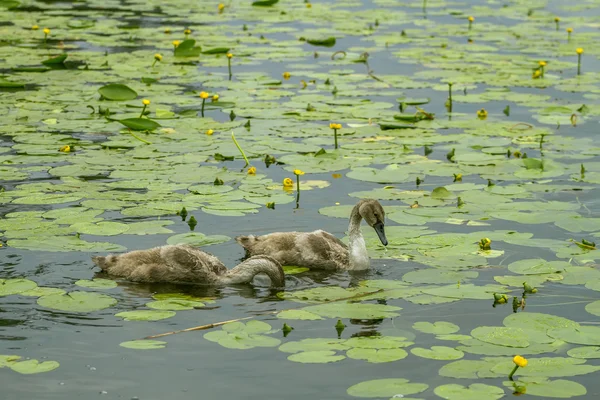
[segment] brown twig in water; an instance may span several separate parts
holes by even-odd
[[[148,336],[143,339],[153,339],[180,333],[201,330],[205,330],[210,329],[230,323],[237,322],[245,320],[252,319],[259,316],[266,315],[275,314],[280,312],[294,310],[299,309],[306,306],[297,307],[284,310],[270,311],[259,313],[253,316],[248,316],[230,320],[222,321],[174,331]],[[373,292],[359,294],[345,298],[337,299],[324,302],[318,304],[326,304],[334,302],[349,300],[355,299],[379,293],[386,291],[385,289],[379,289]],[[392,290],[391,288],[386,290]]]

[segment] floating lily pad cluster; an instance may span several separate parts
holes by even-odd
[[[403,308],[472,301],[488,306],[497,297],[519,299],[516,310],[500,324],[462,330],[450,321],[418,321],[412,326],[417,339],[396,335],[346,339],[312,338],[279,340],[270,325],[257,321],[228,324],[204,337],[227,348],[279,347],[292,361],[329,363],[349,358],[372,362],[392,362],[415,356],[432,360],[442,376],[459,380],[430,389],[443,398],[499,398],[510,391],[552,398],[585,395],[585,387],[564,377],[596,372],[600,336],[597,327],[555,315],[530,312],[529,306],[548,288],[563,290],[584,285],[580,312],[600,316],[598,254],[595,242],[600,235],[597,198],[600,181],[600,147],[594,139],[600,111],[596,18],[586,12],[596,6],[592,0],[570,5],[546,1],[468,2],[437,0],[410,2],[384,0],[344,2],[240,1],[224,4],[196,2],[113,4],[109,16],[99,0],[78,3],[10,0],[0,4],[1,34],[0,121],[0,239],[4,247],[35,251],[119,252],[134,235],[161,235],[165,242],[203,246],[227,242],[235,232],[207,235],[196,231],[181,233],[182,219],[202,216],[264,218],[276,206],[292,208],[295,196],[280,183],[298,167],[305,172],[299,189],[311,191],[311,204],[319,204],[323,225],[340,222],[326,217],[347,218],[357,198],[372,197],[385,202],[389,246],[383,248],[373,232],[364,232],[371,258],[387,260],[388,267],[410,265],[397,280],[371,278],[352,287],[316,287],[279,294],[281,300],[299,307],[277,313],[279,320],[321,325],[338,319],[381,320],[400,317]],[[35,296],[38,306],[69,313],[108,310],[118,302],[110,293],[117,283],[101,279],[79,280],[74,289],[43,287],[28,279],[1,279],[0,296]],[[143,307],[115,314],[125,320],[157,321],[204,305],[212,299],[157,295]],[[379,398],[419,395],[431,385],[393,376],[354,384],[347,390],[351,396]],[[519,383],[464,382],[507,376],[515,352],[531,358],[528,367],[519,370]],[[21,372],[51,370],[56,364],[1,356],[0,364]],[[162,341],[129,341],[120,346],[137,349],[163,348]],[[231,131],[256,170],[249,175]],[[419,335],[434,335],[435,342],[419,343]],[[287,267],[285,272],[302,276],[303,268]]]

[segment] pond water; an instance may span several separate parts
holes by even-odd
[[[3,399],[72,399],[99,396],[112,399],[412,398],[493,399],[518,394],[544,398],[597,398],[600,349],[600,274],[595,240],[600,236],[600,147],[595,140],[600,115],[598,1],[506,0],[409,2],[394,0],[224,2],[146,1],[58,1],[11,0],[0,2],[0,308],[0,385]],[[386,209],[387,248],[383,247],[372,229],[362,224],[373,267],[362,273],[305,271],[287,267],[286,290],[270,289],[268,278],[259,276],[252,284],[221,288],[163,284],[136,284],[100,275],[89,257],[186,241],[202,247],[232,268],[246,256],[234,236],[282,231],[324,229],[345,240],[349,210],[361,198],[378,198]],[[184,329],[238,319],[242,320],[201,330],[176,332]],[[509,381],[518,354],[529,360]],[[330,123],[341,124],[336,150]],[[255,171],[254,175],[232,139],[232,133]]]

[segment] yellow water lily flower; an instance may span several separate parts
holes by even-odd
[[[311,8],[312,6],[312,4],[310,3],[306,3],[306,8]]]
[[[288,72],[284,72],[282,75],[285,80],[288,80],[291,76],[292,75]]]
[[[535,79],[536,79],[540,78],[542,74],[540,70],[535,70],[533,73],[532,78]]]
[[[488,115],[488,112],[483,108],[477,111],[477,117],[480,119],[486,119]]]
[[[292,179],[288,177],[283,180],[283,187],[286,188],[292,188],[294,185],[294,183]]]
[[[146,105],[150,105],[151,101],[147,99],[143,99],[142,101],[143,105],[148,106]]]
[[[191,29],[185,29],[184,32],[185,35],[188,35],[192,33]]]
[[[43,31],[43,32],[45,35],[49,35],[51,32],[52,31],[48,28],[44,28]]]
[[[522,368],[527,366],[528,364],[528,360],[525,358],[519,355],[517,355],[513,358],[513,362],[518,366]]]
[[[330,126],[329,124],[330,129],[341,129],[342,127],[342,125],[341,124],[331,123],[330,122]]]
[[[576,51],[577,55],[578,53],[579,55],[584,53],[584,49],[582,48],[577,48]]]
[[[566,31],[569,33],[572,33],[573,32],[573,28],[569,27],[567,29],[566,27]]]
[[[209,93],[202,91],[204,92],[202,92],[199,94],[200,98],[205,99],[207,99],[209,97]]]
[[[165,28],[164,32],[165,34],[169,34],[171,33],[171,29],[169,28]]]
[[[161,54],[157,53],[154,55],[154,59],[157,61],[162,61],[163,58]]]
[[[59,148],[60,153],[61,152],[65,152],[66,153],[71,151],[71,147],[68,145],[66,145]]]
[[[294,169],[293,172],[295,175],[300,176],[305,174],[305,172],[302,172],[304,171],[298,169]]]
[[[178,40],[174,40],[172,43],[175,48],[177,48],[180,44],[181,42]]]
[[[560,20],[560,18],[559,17],[555,17],[554,20],[555,22],[559,22]]]
[[[473,16],[469,16],[468,19],[469,22],[473,22],[475,18]]]
[[[226,54],[227,58],[231,59],[233,56],[233,54],[232,53],[228,53]]]
[[[38,30],[39,28],[39,26],[38,25],[34,25],[30,28],[33,30]]]
[[[214,96],[213,94],[212,101],[214,102],[219,100],[219,96],[220,95],[216,94]]]
[[[206,131],[206,135],[213,135],[214,131],[213,129],[209,129]]]
[[[223,3],[219,3],[221,4],[218,4],[218,9],[221,13],[224,10],[225,6]]]
[[[247,170],[248,175],[255,175],[257,170],[256,171],[256,167],[252,166],[248,169],[248,172]]]
[[[547,64],[547,62],[545,61],[539,61],[539,65],[542,67],[546,66]]]

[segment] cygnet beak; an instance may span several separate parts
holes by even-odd
[[[384,224],[380,222],[377,222],[377,223],[373,225],[373,227],[377,234],[381,242],[384,246],[388,246],[388,242],[386,237],[384,228]]]

